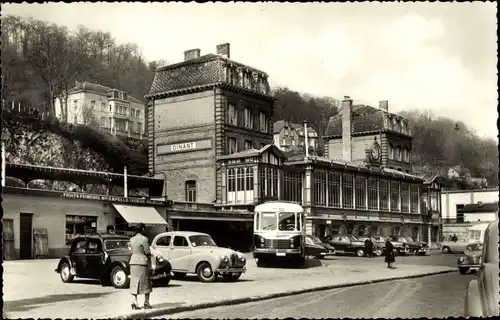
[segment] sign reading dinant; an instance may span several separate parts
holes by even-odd
[[[204,139],[206,140],[201,140],[185,142],[181,143],[162,145],[158,145],[157,150],[158,154],[165,154],[183,152],[187,152],[201,150],[208,149],[212,148],[212,139]]]

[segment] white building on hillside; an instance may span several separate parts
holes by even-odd
[[[68,123],[89,125],[93,124],[109,132],[114,135],[129,136],[129,137],[142,138],[145,134],[145,122],[146,117],[145,110],[145,103],[137,98],[133,97],[122,91],[93,83],[85,82],[77,82],[74,88],[70,89],[68,93],[67,108],[68,115],[67,119]],[[65,102],[56,98],[55,103],[56,116],[61,120],[63,116],[63,108]]]
[[[443,223],[463,223],[465,218],[463,211],[466,205],[476,204],[477,205],[498,202],[499,198],[499,189],[478,189],[474,190],[466,190],[446,191],[442,191],[441,198],[441,203],[442,211],[441,211]]]

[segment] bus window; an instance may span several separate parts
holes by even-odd
[[[256,213],[255,216],[254,228],[255,230],[259,229],[260,223],[260,213]]]
[[[260,224],[258,229],[260,230],[271,231],[276,230],[277,225],[276,224],[277,217],[276,213],[265,213],[263,212],[259,214],[260,216]]]
[[[294,231],[295,229],[295,214],[293,213],[286,213],[282,212],[280,213],[279,214],[279,230],[284,231]]]

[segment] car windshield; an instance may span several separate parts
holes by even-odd
[[[404,239],[408,242],[413,242],[413,239],[411,237],[407,237]]]
[[[353,241],[360,241],[360,239],[356,236],[350,236],[350,240]]]
[[[399,237],[399,239],[398,237],[396,241],[406,243],[407,241],[405,238],[401,237]]]
[[[469,251],[481,251],[483,249],[483,245],[482,243],[479,243],[475,244],[471,244],[467,245],[467,246],[466,250]]]
[[[208,235],[196,235],[194,236],[190,236],[189,239],[193,247],[202,246],[216,246],[216,245],[213,239]]]
[[[322,243],[322,242],[319,238],[315,236],[311,236],[310,238],[312,239],[314,243]]]
[[[105,250],[109,251],[112,250],[131,250],[130,244],[129,240],[122,239],[118,239],[116,240],[105,240],[104,242],[104,246]]]
[[[277,226],[277,214],[275,213],[262,212],[261,214],[260,212],[260,230],[264,230],[269,231],[276,230]]]

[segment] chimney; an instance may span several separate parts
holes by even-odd
[[[217,55],[221,55],[226,57],[226,58],[230,59],[230,44],[228,43],[223,43],[225,44],[220,44],[216,46]]]
[[[192,49],[190,50],[184,51],[184,61],[190,60],[192,59],[199,58],[200,56],[201,50],[199,49]]]
[[[344,100],[342,102],[342,132],[343,160],[348,162],[352,161],[352,103],[352,99],[348,96],[344,96]]]
[[[381,109],[387,112],[388,112],[388,100],[382,100],[380,101],[379,102],[379,109]]]

